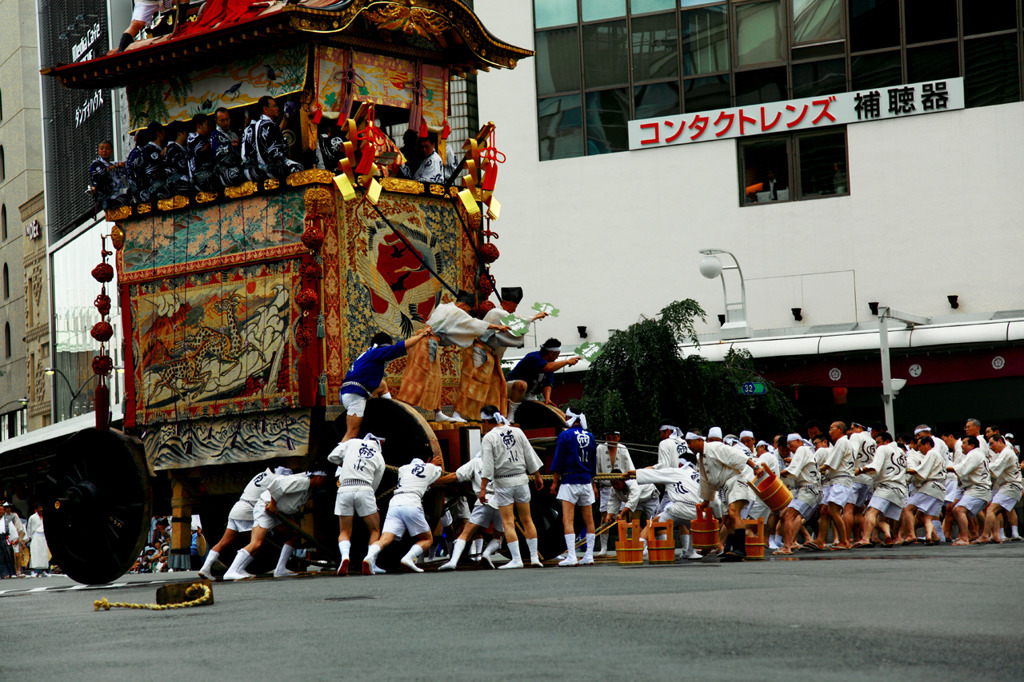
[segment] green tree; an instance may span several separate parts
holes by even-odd
[[[695,300],[687,299],[667,305],[655,319],[645,319],[612,336],[587,373],[582,401],[591,428],[596,434],[611,428],[621,431],[624,442],[657,443],[657,427],[666,421],[673,421],[683,428],[719,426],[727,433],[749,428],[765,438],[792,430],[799,422],[799,413],[785,395],[757,373],[749,352],[732,350],[722,362],[710,362],[695,354],[684,357],[679,346],[684,343],[698,344],[695,328],[696,320],[705,320],[705,312]],[[769,393],[759,396],[747,396],[737,393],[736,386],[749,381],[765,382]],[[639,467],[654,459],[654,455],[639,455],[634,459]]]

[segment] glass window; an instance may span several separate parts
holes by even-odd
[[[553,93],[580,89],[580,71],[578,37],[578,29],[574,27],[540,32],[536,33],[536,62],[538,95],[547,95]]]
[[[582,7],[583,21],[589,21],[620,17],[624,16],[626,12],[625,4],[625,0],[582,0]]]
[[[547,160],[582,156],[583,150],[582,111],[581,98],[579,94],[550,98],[539,101],[538,109],[540,160]]]
[[[2,205],[0,208],[0,240],[6,241],[8,236],[7,231],[7,214],[6,205]]]
[[[632,0],[631,5],[631,14],[634,15],[650,12],[672,9],[676,8],[676,0]]]
[[[687,11],[682,13],[681,24],[684,75],[696,75],[712,73],[729,70],[728,30],[726,8],[722,6]]]
[[[737,66],[757,64],[782,60],[784,44],[781,17],[781,7],[778,1],[755,3],[736,6]]]
[[[1011,30],[1017,28],[1016,0],[989,0],[982,2],[974,1],[962,2],[964,35],[974,35],[1005,30]]]
[[[744,141],[739,143],[743,173],[743,185],[741,189],[741,206],[790,200],[789,169],[789,147],[787,139],[772,139],[748,142]]]
[[[1020,100],[1019,77],[1019,65],[1017,53],[1017,33],[1003,35],[964,41],[965,67],[965,89],[966,103],[969,107],[990,105],[1016,101]]]
[[[844,130],[822,134],[797,136],[798,159],[800,186],[800,198],[845,194],[849,192],[847,173],[846,146],[846,135]]]
[[[679,85],[675,82],[634,86],[634,101],[635,119],[643,119],[676,114],[680,113]]]
[[[534,7],[535,27],[540,28],[577,23],[577,7],[576,0],[534,0]]]
[[[3,292],[4,300],[8,299],[10,295],[9,278],[9,273],[8,266],[5,262],[2,270],[3,288]]]
[[[680,4],[683,8],[700,5],[709,4],[717,0],[680,0]]]
[[[845,60],[841,58],[817,62],[798,64],[792,65],[793,95],[796,99],[828,94],[845,92],[847,88],[846,83],[846,75]]]
[[[632,23],[633,77],[635,82],[676,77],[678,73],[678,48],[676,18],[674,13],[637,18],[633,18]]]
[[[627,122],[630,117],[630,104],[628,91],[624,89],[618,89],[589,93],[586,96],[587,136],[587,154],[591,155],[628,150]]]
[[[841,6],[840,0],[792,0],[794,43],[810,43],[842,39],[840,16]]]
[[[5,343],[5,357],[10,358],[12,354],[11,339],[11,332],[9,323],[5,323],[4,337]]]
[[[904,15],[906,39],[907,44],[952,39],[957,37],[957,5],[956,0],[904,0]]]
[[[728,74],[690,79],[684,80],[684,112],[698,112],[731,107],[730,78]]]
[[[788,99],[788,92],[786,72],[785,67],[774,67],[774,68],[735,73],[736,92],[735,102],[736,106],[757,104]]]
[[[948,43],[907,49],[907,60],[908,82],[914,83],[947,78],[954,78],[960,76],[960,68],[957,42]]]
[[[902,82],[900,55],[899,50],[887,52],[856,56],[851,57],[851,86],[853,90],[858,90],[896,85]]]
[[[625,20],[600,24],[583,26],[583,51],[585,82],[587,89],[591,88],[624,84],[628,82],[628,37]]]
[[[849,31],[851,51],[856,52],[900,45],[900,29],[899,0],[848,0],[849,14]]]

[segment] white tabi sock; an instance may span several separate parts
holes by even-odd
[[[501,545],[501,539],[492,539],[485,548],[483,552],[483,556],[488,557],[490,556],[500,549]]]
[[[225,577],[235,575],[244,572],[245,569],[252,560],[251,555],[246,550],[242,549],[237,552],[231,565],[225,575]]]
[[[592,559],[593,557],[593,550],[595,542],[596,536],[593,534],[588,534],[586,537],[586,545],[585,558]]]
[[[401,563],[416,572],[422,572],[424,570],[415,565],[415,559],[422,555],[423,551],[422,547],[417,544],[412,546],[405,556],[402,558]]]
[[[510,561],[498,567],[499,570],[506,569],[514,569],[523,568],[523,564],[519,544],[517,541],[508,545],[509,551],[512,557]]]
[[[342,561],[350,558],[351,541],[340,541],[338,544]]]
[[[932,524],[939,541],[944,542],[947,540],[943,532],[941,523],[938,519],[933,519]]]
[[[526,542],[530,555],[530,559],[532,563],[539,563],[538,542],[538,538],[527,538]]]
[[[282,548],[279,557],[276,569],[275,570],[275,574],[279,573],[288,572],[286,566],[288,559],[294,554],[294,549],[291,545],[285,544]]]
[[[609,534],[607,532],[599,535],[599,546],[600,544],[599,553],[606,553],[607,551]]]
[[[482,537],[478,537],[473,540],[472,546],[471,555],[480,555],[483,549],[484,545],[484,541]]]
[[[1006,540],[1005,531],[1002,527],[1000,528],[999,529],[999,538],[1002,542]]]
[[[1011,537],[1016,538],[1016,537],[1020,537],[1018,529],[1018,526],[1014,525],[1015,526],[1011,526]]]
[[[368,548],[367,552],[365,556],[364,561],[370,564],[371,567],[376,567],[375,561],[381,550],[380,546],[375,544],[371,544]]]
[[[208,553],[203,565],[200,570],[200,572],[205,574],[209,572],[212,567],[213,563],[217,560],[219,556],[219,552],[212,550],[211,549]]]
[[[515,419],[515,413],[521,402],[514,402],[510,400],[508,403],[508,413],[507,418],[511,424]]]
[[[382,393],[380,397],[384,399],[392,399],[392,395],[391,394],[389,390],[389,392]]]
[[[448,563],[456,566],[462,555],[466,545],[466,541],[459,539],[455,539],[452,554]]]
[[[575,545],[576,539],[574,534],[565,534],[564,536],[567,548],[567,557],[574,560],[576,559],[576,550]]]

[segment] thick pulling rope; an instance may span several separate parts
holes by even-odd
[[[94,601],[94,610],[104,609],[108,611],[112,608],[121,608],[155,610],[162,610],[186,608],[202,605],[208,601],[212,594],[209,586],[201,584],[192,584],[186,591],[186,596],[194,597],[191,601],[180,603],[163,605],[119,602],[109,602],[106,597]]]

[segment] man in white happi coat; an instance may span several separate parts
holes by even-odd
[[[955,473],[964,493],[953,510],[959,530],[959,538],[951,544],[960,546],[969,544],[971,533],[969,519],[977,516],[988,504],[992,498],[992,479],[989,471],[987,453],[980,447],[978,437],[974,435],[966,435],[958,444],[958,449],[963,455],[952,467],[947,468]]]
[[[854,462],[854,468],[863,470],[872,462],[876,446],[876,442],[870,429],[857,422],[851,422],[850,431],[848,438]],[[855,532],[863,527],[863,520],[865,508],[872,496],[874,479],[867,473],[862,473],[853,477],[853,493],[850,502],[853,506],[853,528]]]
[[[781,514],[782,536],[782,546],[773,553],[785,555],[792,554],[799,529],[812,515],[822,500],[821,479],[815,449],[807,445],[805,440],[797,433],[790,433],[787,437],[786,446],[792,456],[787,466],[780,474],[783,479],[792,481],[793,499]],[[820,433],[815,436],[814,445],[827,450],[828,438]]]
[[[484,550],[482,558],[491,568],[495,568],[490,556],[500,548],[500,538],[504,531],[504,527],[500,512],[493,500],[493,488],[480,497],[482,489],[482,452],[478,451],[470,460],[458,468],[455,472],[442,475],[438,482],[438,486],[453,483],[470,483],[474,492],[477,496],[473,509],[459,537],[455,540],[450,560],[437,569],[441,571],[455,570],[468,542],[479,532],[485,532],[492,527],[495,535]]]
[[[408,464],[398,468],[398,485],[391,499],[380,538],[369,546],[362,568],[364,575],[378,574],[385,572],[376,566],[376,559],[380,552],[395,540],[400,540],[407,534],[416,537],[416,542],[399,561],[411,571],[424,572],[416,564],[416,559],[429,549],[433,541],[433,536],[424,514],[422,499],[427,490],[436,483],[442,474],[442,459],[438,454],[430,464],[416,457]]]
[[[42,516],[43,512],[43,504],[37,504],[34,513],[29,517],[26,527],[26,539],[29,544],[30,556],[30,566],[35,576],[49,576],[49,567],[50,555],[46,541]]]
[[[426,339],[426,343],[420,343],[408,350],[408,359],[398,394],[399,400],[432,412],[436,421],[455,421],[440,410],[441,390],[441,348],[447,346],[457,346],[464,349],[470,347],[476,339],[490,330],[505,331],[509,329],[506,325],[494,324],[474,318],[470,313],[475,302],[472,294],[461,291],[454,302],[441,304],[434,309],[426,323],[431,330]]]
[[[532,566],[542,567],[538,549],[537,531],[530,512],[531,492],[529,488],[529,476],[533,477],[536,489],[541,490],[544,486],[538,470],[544,465],[522,430],[509,424],[507,420],[494,405],[487,405],[481,415],[484,421],[496,422],[498,426],[488,431],[481,443],[481,486],[479,496],[480,501],[486,501],[488,493],[493,491],[493,504],[499,509],[506,540],[512,559],[500,568],[516,569],[524,567],[515,526],[514,512],[518,513],[524,532]]]
[[[337,575],[347,576],[350,558],[353,518],[356,514],[363,520],[369,533],[369,544],[376,542],[380,536],[380,522],[375,493],[381,482],[386,466],[381,450],[381,443],[384,439],[368,432],[364,437],[350,439],[339,444],[327,457],[328,461],[339,466],[335,474],[339,481],[334,512],[339,518],[339,529],[338,544],[340,555],[340,562]]]
[[[625,445],[620,444],[621,435],[619,431],[612,430],[605,434],[605,441],[597,446],[596,454],[598,474],[608,474],[617,469],[621,472],[635,469],[629,452]],[[599,502],[599,510],[603,515],[607,512],[609,500],[612,493],[612,486],[608,480],[601,480],[596,482],[600,493]],[[598,549],[594,556],[603,556],[607,553],[608,537],[608,530],[598,536]]]
[[[688,559],[701,559],[693,548],[689,525],[696,517],[696,506],[701,500],[701,490],[700,475],[696,468],[691,466],[673,468],[649,468],[626,472],[627,476],[636,480],[638,485],[646,485],[661,484],[665,486],[665,494],[662,501],[662,508],[655,518],[660,522],[672,520],[674,527],[679,529],[680,533],[682,556]],[[640,532],[645,554],[648,537],[648,527]]]
[[[1011,528],[1010,540],[1019,541],[1018,519],[1013,507],[1022,499],[1022,477],[1021,468],[1014,448],[1006,442],[1003,436],[996,434],[989,437],[990,454],[989,469],[992,479],[993,497],[985,512],[985,521],[984,530],[979,540],[997,543],[1005,541],[1004,527],[1008,523]]]
[[[239,551],[224,577],[227,581],[254,577],[246,569],[264,542],[269,532],[282,523],[275,514],[294,514],[300,511],[307,502],[312,491],[323,486],[327,478],[325,471],[318,469],[301,474],[277,476],[269,483],[261,494],[253,509],[253,524],[250,542],[246,547]],[[274,577],[282,577],[295,574],[286,568],[287,562],[294,552],[296,540],[291,537],[282,547],[274,573]]]
[[[676,468],[680,466],[680,461],[687,450],[687,444],[682,437],[682,431],[676,426],[668,422],[659,427],[659,434],[661,438],[658,449],[658,459],[653,468],[657,469]]]
[[[212,570],[214,564],[218,559],[221,552],[232,544],[238,534],[251,532],[253,525],[253,511],[262,494],[270,483],[279,476],[292,474],[291,470],[285,467],[277,467],[273,471],[269,468],[253,477],[247,484],[239,498],[229,512],[227,525],[221,539],[210,549],[199,572],[200,577],[209,579],[213,577]]]
[[[846,433],[846,423],[836,421],[831,424],[828,433],[832,445],[819,463],[819,468],[823,481],[823,495],[818,534],[813,542],[804,545],[815,550],[824,550],[830,525],[834,527],[837,541],[833,543],[832,549],[845,550],[851,547],[850,539],[854,515],[853,491],[854,466],[853,451]]]
[[[908,481],[913,481],[915,488],[914,493],[908,497],[907,508],[910,513],[905,516],[902,534],[905,539],[911,540],[916,537],[914,529],[914,516],[920,512],[925,532],[925,545],[932,545],[944,540],[941,525],[937,522],[942,510],[946,488],[946,457],[935,444],[940,441],[929,434],[927,429],[917,432],[917,454],[912,464],[908,461]]]
[[[709,504],[719,490],[724,493],[727,507],[722,519],[726,535],[724,558],[728,560],[741,560],[745,555],[745,537],[748,532],[742,524],[742,513],[755,496],[747,484],[760,469],[754,460],[739,449],[718,441],[706,441],[695,433],[689,431],[685,437],[687,447],[697,454],[701,483],[701,498],[705,504]]]
[[[855,475],[866,473],[872,476],[874,483],[874,490],[864,515],[861,537],[854,547],[870,546],[872,534],[876,526],[882,530],[884,547],[894,547],[893,538],[889,523],[879,518],[889,519],[894,523],[899,521],[906,502],[908,491],[906,480],[907,455],[893,440],[892,434],[882,431],[875,439],[876,445],[871,462],[864,467],[856,467]]]

